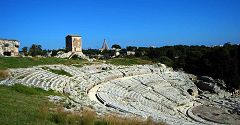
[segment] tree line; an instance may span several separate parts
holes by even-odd
[[[22,55],[27,56],[33,56],[31,57],[40,56],[51,56],[53,57],[57,55],[57,52],[61,51],[66,52],[66,50],[64,49],[50,50],[42,49],[42,46],[37,44],[33,44],[29,47],[26,47],[26,46],[22,48],[22,52],[21,50]]]

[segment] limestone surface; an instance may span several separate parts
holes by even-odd
[[[0,40],[0,56],[17,56],[19,53],[19,49],[18,51],[19,47],[19,42],[16,40],[1,39]]]
[[[106,64],[86,65],[80,68],[72,66],[58,65],[47,65],[28,68],[10,69],[11,75],[9,79],[0,82],[0,84],[11,85],[18,83],[20,83],[27,86],[38,87],[48,90],[52,89],[61,93],[67,93],[68,98],[64,99],[68,105],[67,109],[74,111],[80,110],[84,107],[92,107],[100,115],[113,112],[126,117],[133,117],[131,116],[146,118],[150,117],[157,121],[163,121],[169,124],[177,125],[182,124],[186,125],[207,124],[221,124],[236,123],[240,118],[237,114],[239,110],[239,97],[234,97],[230,94],[221,90],[221,94],[214,94],[206,92],[198,93],[199,89],[192,80],[196,77],[195,76],[181,71],[175,71],[171,68],[169,68],[162,64],[125,66],[117,66]],[[217,119],[222,117],[216,117],[210,113],[208,116],[210,118],[200,117],[202,114],[201,108],[194,108],[199,106],[210,108],[215,112],[222,113],[236,114],[228,117],[227,121],[216,122],[211,119]],[[47,69],[63,70],[71,74],[73,76],[58,75]],[[49,99],[55,102],[61,101],[63,98],[51,96]],[[211,108],[206,106],[211,105]]]

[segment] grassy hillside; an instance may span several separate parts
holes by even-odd
[[[0,57],[0,69],[15,68],[25,68],[33,66],[42,65],[56,64],[60,64],[69,65],[74,64],[74,66],[79,67],[83,66],[84,64],[88,64],[88,62],[87,60],[79,59],[65,59],[49,57],[47,58],[40,58],[36,57],[32,58],[28,57]],[[133,57],[135,58],[116,58],[107,60],[106,62],[115,65],[128,65],[145,64],[150,64],[153,62],[151,61],[142,59]],[[97,63],[96,61],[95,63]]]
[[[51,125],[52,123],[48,118],[52,117],[45,113],[48,111],[47,107],[51,107],[54,108],[54,105],[49,102],[45,96],[52,94],[56,94],[54,92],[46,91],[36,88],[28,88],[24,86],[20,85],[16,85],[11,87],[4,86],[0,86],[0,124],[3,125],[18,125],[31,124],[42,125],[46,124]]]
[[[0,57],[0,69],[13,68],[24,68],[34,66],[40,65],[57,64],[71,65],[72,64],[79,64],[87,63],[87,61],[86,60],[82,60],[76,59],[77,60],[71,59],[65,59],[49,57],[50,58],[41,58],[33,57],[35,58],[23,57]]]
[[[135,118],[122,118],[118,116],[111,114],[98,118],[95,112],[88,110],[84,110],[80,113],[71,113],[63,112],[62,105],[56,105],[48,101],[46,95],[60,95],[51,91],[45,91],[39,88],[29,88],[19,84],[18,84],[11,87],[5,86],[0,85],[0,125],[152,125],[156,124],[150,119],[143,121],[139,119]],[[159,123],[157,124],[161,125],[164,123]]]

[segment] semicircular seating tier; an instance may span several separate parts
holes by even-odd
[[[187,110],[193,106],[194,101],[194,97],[189,94],[188,91],[190,89],[195,92],[197,91],[197,87],[195,85],[190,79],[190,75],[183,72],[178,72],[174,71],[170,68],[168,68],[163,65],[145,65],[123,66],[116,66],[104,64],[100,64],[98,65],[89,65],[81,67],[81,68],[73,66],[57,65],[47,65],[28,68],[10,69],[11,74],[11,78],[0,82],[0,84],[13,85],[11,84],[20,83],[27,86],[39,87],[47,90],[51,89],[63,93],[67,93],[70,100],[78,106],[88,105],[92,105],[95,110],[99,113],[116,112],[125,115],[134,115],[144,117],[144,118],[151,117],[157,120],[166,121],[171,124],[202,124],[195,121],[187,116]],[[48,69],[57,70],[63,70],[72,76],[60,75],[52,72]]]

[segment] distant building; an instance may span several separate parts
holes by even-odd
[[[105,38],[101,49],[100,50],[101,52],[105,50],[109,50],[109,48],[107,44],[106,40]]]
[[[19,45],[20,45],[18,41],[17,40],[1,39],[0,40],[0,56],[17,56],[19,55],[19,51],[18,48],[19,50]]]
[[[66,38],[66,51],[69,52],[69,51],[74,52],[82,53],[82,37],[78,35],[67,35]]]
[[[113,46],[112,51],[114,52],[114,56],[112,57],[116,57],[121,55],[120,54],[121,49],[119,48],[114,48]]]
[[[127,55],[130,56],[131,55],[135,55],[135,51],[127,51]]]
[[[137,50],[137,47],[133,46],[128,46],[127,49],[127,54],[128,56],[133,55],[135,55],[135,51]]]

